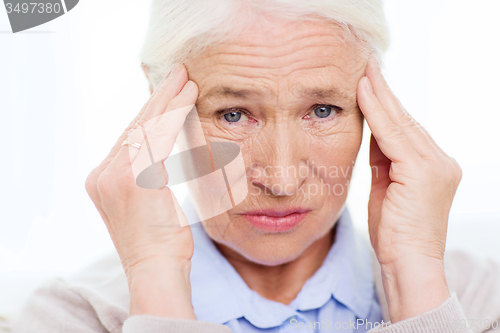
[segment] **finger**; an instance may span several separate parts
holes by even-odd
[[[137,123],[136,127],[152,120],[164,113],[169,103],[174,97],[178,95],[188,80],[188,74],[184,65],[175,65],[168,78],[163,81],[159,85],[155,91],[144,113]]]
[[[411,161],[416,162],[420,157],[413,146],[402,132],[401,128],[392,121],[373,92],[369,79],[363,76],[359,82],[357,92],[358,104],[383,154],[393,162]]]
[[[180,65],[176,65],[163,80],[144,105],[139,112],[129,124],[119,137],[104,160],[97,166],[90,176],[89,183],[93,181],[96,182],[99,175],[109,164],[122,148],[122,144],[129,136],[132,130],[147,111],[154,112],[150,109],[158,110],[158,105],[162,102],[158,98],[158,94],[165,93],[168,95],[164,98],[167,100],[171,100],[175,96],[174,93],[180,91],[183,85],[177,82],[176,79],[178,79],[182,82],[182,77],[178,78],[179,73],[182,69]],[[143,137],[136,141],[131,137],[132,142],[142,143]],[[170,85],[174,86],[171,92],[165,87]]]
[[[380,103],[394,123],[401,127],[402,130],[415,147],[418,152],[423,156],[431,156],[438,152],[444,154],[444,153],[434,141],[429,134],[404,108],[397,97],[394,94],[388,85],[380,70],[379,64],[372,58],[369,61],[366,68],[366,75],[372,84],[372,88]]]
[[[391,160],[386,157],[382,152],[375,138],[372,133],[370,140],[370,159],[369,161],[371,166],[385,166],[390,167],[391,161]]]
[[[400,102],[391,90],[381,73],[378,63],[372,58],[368,62],[366,68],[366,75],[370,80],[374,94],[376,95],[382,105],[386,110],[389,116],[396,124],[401,125],[408,121],[411,117],[402,106]]]
[[[144,140],[144,128],[146,132],[152,128],[158,119],[158,116],[164,113],[169,103],[174,97],[178,95],[188,79],[187,70],[183,65],[175,65],[169,77],[162,81],[162,82],[154,92],[145,109],[141,116],[133,127],[129,132],[127,139],[132,142],[137,143],[142,145]]]
[[[122,146],[122,144],[125,139],[132,143],[138,144],[142,146],[146,144],[144,134],[152,128],[158,119],[159,115],[165,112],[169,102],[177,95],[178,95],[185,84],[187,80],[187,73],[186,68],[182,65],[175,65],[168,77],[163,80],[160,84],[144,107],[135,123],[129,131],[125,133],[126,137],[125,138],[121,137],[122,141],[117,141],[118,149],[117,155],[121,151],[128,153],[130,158],[126,159],[120,159],[122,166],[127,165],[138,155],[137,148],[132,146]]]
[[[380,216],[381,212],[381,207],[378,203],[382,201],[386,195],[387,189],[392,182],[390,175],[391,162],[381,151],[376,140],[373,135],[371,135],[370,142],[370,164],[372,176],[369,206],[369,214],[377,220]]]
[[[134,175],[136,179],[148,167],[155,163],[164,161],[169,155],[182,128],[188,114],[193,108],[196,102],[198,95],[198,90],[196,84],[192,81],[188,81],[181,91],[169,104],[165,112],[156,119],[150,120],[155,122],[149,131],[144,131],[145,134],[144,143],[135,156],[131,156],[132,168]]]

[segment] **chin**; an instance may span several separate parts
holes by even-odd
[[[307,247],[307,244],[301,246],[298,244],[290,244],[286,241],[274,240],[262,240],[253,247],[239,249],[239,253],[249,260],[257,264],[268,266],[275,266],[285,264],[293,261],[301,255]]]
[[[299,225],[296,229],[285,232],[273,233],[264,233],[247,226],[243,228],[226,228],[226,232],[222,235],[218,234],[208,234],[215,242],[228,248],[238,256],[244,257],[245,259],[257,264],[268,266],[275,266],[291,262],[298,258],[309,246],[328,231],[331,227],[326,225],[322,226],[321,231],[316,228],[311,228],[315,221],[311,219],[310,223]]]

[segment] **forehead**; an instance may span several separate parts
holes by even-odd
[[[322,21],[300,21],[296,22],[273,20],[256,24],[237,37],[207,49],[201,55],[186,62],[190,78],[198,84],[200,89],[200,101],[204,96],[217,94],[226,97],[237,90],[242,94],[267,95],[283,92],[300,94],[304,93],[350,95],[356,90],[357,81],[363,76],[368,54],[359,40],[352,38],[345,38],[341,28],[334,23]]]

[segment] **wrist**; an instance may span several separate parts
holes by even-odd
[[[444,260],[416,254],[407,256],[396,261],[396,262],[381,264],[382,279],[385,293],[388,303],[390,318],[393,323],[424,313],[437,307],[449,298],[450,296],[444,272]]]
[[[162,317],[185,319],[196,319],[193,309],[191,299],[191,291],[189,275],[190,273],[190,261],[186,262],[152,262],[148,264],[145,263],[137,267],[126,276],[129,282],[130,300],[130,315],[150,315]]]

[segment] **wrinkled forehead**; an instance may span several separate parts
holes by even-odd
[[[352,94],[358,81],[364,73],[368,55],[367,50],[363,43],[354,36],[350,37],[335,23],[320,21],[301,21],[295,22],[277,21],[257,24],[237,37],[207,49],[202,54],[186,63],[190,76],[200,87],[200,98],[212,91],[224,89],[219,85],[223,82],[241,86],[242,90],[250,86],[265,93],[276,89],[278,85],[285,86],[291,89],[315,91],[322,86],[334,86],[340,94]]]

